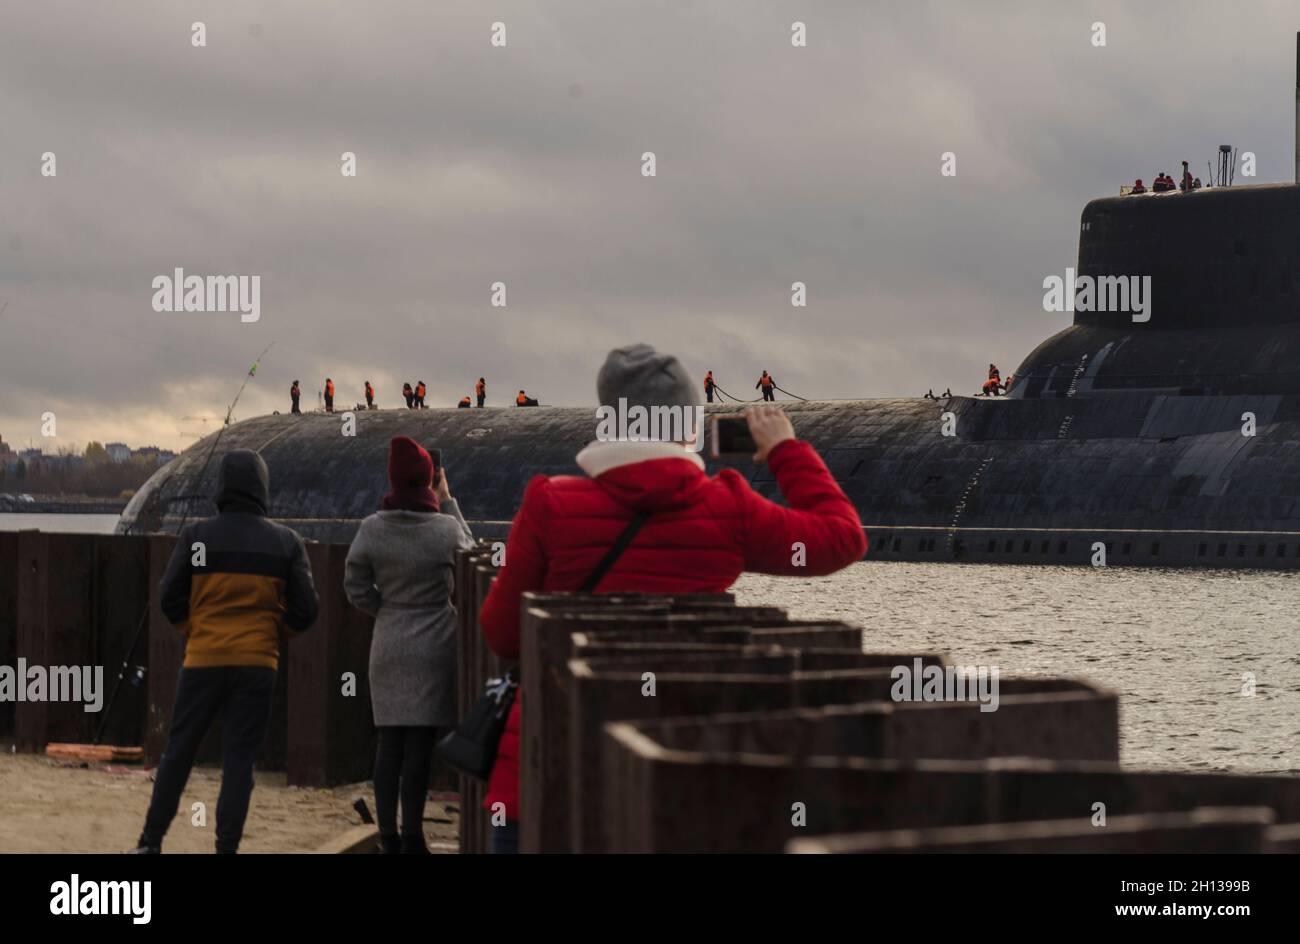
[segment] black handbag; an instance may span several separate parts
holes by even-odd
[[[500,740],[517,695],[519,682],[517,666],[512,666],[503,677],[490,679],[483,694],[456,728],[446,735],[438,744],[438,755],[446,763],[459,772],[483,781],[487,780],[494,765]],[[649,513],[638,513],[631,521],[581,587],[580,592],[591,593],[629,545],[649,517]]]

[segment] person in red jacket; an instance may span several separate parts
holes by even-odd
[[[811,445],[796,438],[790,421],[780,407],[756,404],[745,411],[758,450],[753,459],[767,462],[790,508],[759,496],[738,472],[728,469],[709,477],[700,456],[683,443],[656,441],[597,441],[586,446],[575,458],[584,476],[533,477],[510,529],[504,564],[483,606],[480,626],[491,649],[506,660],[517,660],[520,647],[520,600],[525,591],[574,591],[582,585],[635,515],[648,512],[650,517],[597,587],[596,592],[723,592],[745,571],[796,576],[828,575],[857,561],[866,553],[867,541],[857,512]],[[596,381],[600,404],[702,408],[695,403],[695,383],[678,361],[641,343],[611,351]],[[489,784],[485,810],[503,803],[506,823],[492,829],[493,852],[518,851],[520,709],[517,701],[508,719]],[[803,544],[803,556],[792,553],[795,544]]]

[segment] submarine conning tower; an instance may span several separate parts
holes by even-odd
[[[1012,397],[1050,398],[1140,391],[1184,395],[1300,394],[1300,185],[1268,184],[1109,197],[1090,201],[1081,213],[1077,278],[1149,277],[1146,321],[1135,321],[1133,311],[1075,311],[1072,325],[1040,344],[1019,367]]]

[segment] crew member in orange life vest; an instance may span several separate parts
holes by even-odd
[[[715,384],[712,375],[712,370],[708,371],[704,380],[704,389],[706,396],[707,402],[712,403]]]
[[[410,383],[403,383],[403,395],[408,409],[414,408],[414,393]]]
[[[324,397],[326,412],[333,412],[334,389],[334,385],[331,379],[327,377],[325,386]]]
[[[425,408],[426,385],[422,380],[417,383],[415,390],[415,405],[417,409],[421,409]]]
[[[471,401],[470,397],[466,396],[462,397],[458,403],[458,408],[471,408]]]
[[[538,406],[538,402],[536,399],[528,397],[523,389],[521,389],[516,398],[516,405],[519,407],[534,407]]]
[[[984,396],[998,396],[1001,392],[1001,384],[1000,373],[998,369],[994,364],[990,363],[988,373],[988,378],[984,383],[982,388]]]
[[[761,387],[762,391],[762,397],[764,401],[774,401],[775,398],[773,389],[775,385],[774,380],[765,369],[755,386],[755,390]]]
[[[373,409],[374,389],[367,379],[364,383],[364,390],[367,409]]]
[[[477,407],[482,408],[485,403],[486,386],[484,377],[480,377],[475,386],[475,391],[477,399]]]
[[[298,380],[294,380],[291,386],[290,392],[292,404],[291,413],[297,414],[301,413],[300,406],[300,389]]]

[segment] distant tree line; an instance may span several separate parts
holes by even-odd
[[[132,456],[128,461],[114,462],[110,460],[104,446],[93,441],[80,452],[74,447],[61,447],[55,455],[43,455],[30,461],[19,460],[7,462],[0,461],[0,493],[28,493],[33,495],[88,496],[103,498],[128,498],[160,467],[154,456]]]

